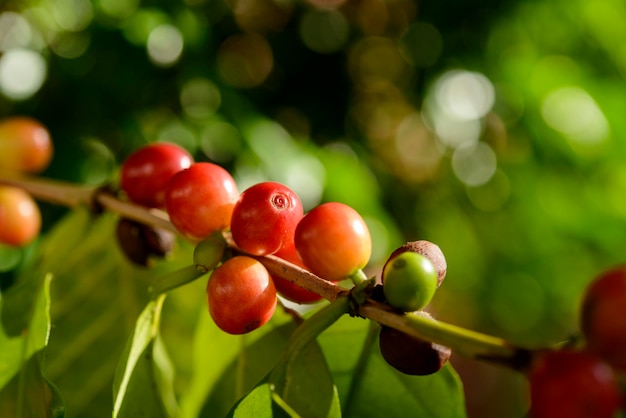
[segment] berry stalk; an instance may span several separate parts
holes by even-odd
[[[450,347],[453,351],[465,357],[491,362],[522,371],[528,367],[533,353],[526,349],[514,346],[503,339],[410,313],[400,313],[381,303],[368,299],[362,305],[357,307],[354,313],[411,335]],[[30,193],[38,199],[70,207],[85,206],[91,207],[96,212],[103,209],[113,211],[121,216],[146,224],[172,231],[177,231],[163,211],[155,209],[148,209],[132,203],[123,201],[104,189],[76,185],[69,183],[21,175],[10,172],[0,172],[0,183],[22,188]],[[316,275],[276,256],[254,256],[272,273],[320,295],[331,302],[345,296],[350,290],[323,279]],[[191,273],[190,280],[202,272],[190,265],[186,273]],[[225,233],[225,237],[229,246],[240,253],[229,234]]]

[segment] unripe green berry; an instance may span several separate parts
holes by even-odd
[[[405,252],[411,252],[418,253],[428,258],[433,264],[437,272],[438,278],[438,282],[437,287],[439,287],[445,278],[447,270],[447,263],[444,255],[439,246],[427,240],[420,240],[416,241],[407,242],[393,251],[383,269],[383,275],[388,263],[392,261],[396,256]]]
[[[226,246],[226,242],[221,233],[214,233],[197,244],[194,250],[194,263],[198,269],[198,270],[206,272],[213,270],[219,263],[222,260]]]
[[[431,261],[426,257],[421,254],[407,251],[396,256],[387,265],[382,275],[383,287],[384,294],[389,305],[405,312],[415,311],[421,309],[428,304],[434,295],[438,283],[437,272]]]

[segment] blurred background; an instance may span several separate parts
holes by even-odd
[[[437,318],[533,347],[561,342],[577,333],[579,298],[586,284],[603,269],[625,261],[626,177],[625,105],[626,91],[626,5],[619,0],[466,1],[425,2],[401,0],[0,0],[0,116],[26,114],[37,118],[49,127],[56,147],[54,160],[44,176],[88,185],[116,184],[119,164],[131,151],[148,142],[171,141],[186,147],[200,161],[214,161],[229,169],[242,189],[260,180],[285,182],[300,195],[307,210],[329,199],[350,204],[366,218],[375,242],[370,272],[377,275],[389,252],[406,241],[424,239],[438,243],[448,260],[448,274],[431,307]],[[473,417],[522,417],[526,408],[526,391],[520,376],[498,368],[454,358],[454,363],[465,384],[468,412]],[[43,203],[44,228],[51,228],[66,210]],[[3,247],[0,270],[10,272],[19,262],[20,254]]]

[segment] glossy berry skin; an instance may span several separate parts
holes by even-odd
[[[324,298],[316,293],[305,289],[298,285],[286,279],[273,275],[272,276],[277,292],[290,301],[302,304],[311,303],[319,301]],[[275,254],[275,256],[279,257],[300,267],[306,269],[306,267],[302,261],[295,248],[293,242],[285,247],[284,247]]]
[[[255,330],[267,322],[272,317],[277,303],[276,290],[268,272],[260,262],[247,256],[235,256],[217,267],[210,276],[207,287],[207,300],[210,313],[217,326],[224,331],[231,334],[243,334]]]
[[[40,231],[41,225],[41,214],[38,206],[30,194],[23,190],[18,188],[7,186],[0,186],[0,242],[12,246],[24,246],[33,241]]]
[[[559,351],[551,351],[543,353],[534,361],[528,376],[530,385],[531,401],[530,415],[534,418],[613,418],[621,405],[621,395],[611,367],[594,354],[584,351],[575,351],[566,349]]]
[[[413,241],[406,243],[394,250],[383,267],[383,275],[388,264],[398,255],[408,251],[417,253],[425,256],[431,261],[437,273],[438,282],[436,283],[438,288],[444,280],[447,270],[447,263],[444,255],[439,246],[429,241],[423,240]]]
[[[297,225],[304,215],[302,204],[296,193],[286,186],[275,182],[263,182],[254,185],[245,190],[240,196],[234,208],[231,223],[231,230],[233,239],[239,248],[253,255],[262,255],[273,254],[294,240],[294,233]]]
[[[0,168],[8,170],[12,170],[29,173],[37,173],[42,171],[49,165],[53,152],[53,146],[49,132],[43,124],[33,118],[20,116],[13,116],[0,120]]]
[[[366,223],[356,210],[347,205],[336,202],[329,202],[320,205],[308,212],[299,223],[295,232],[295,246],[305,265],[314,273],[322,278],[332,281],[338,281],[346,278],[366,266],[371,256],[372,246],[371,237]]]
[[[581,329],[589,349],[600,356],[614,367],[626,372],[626,322],[624,318],[624,311],[626,304],[626,266],[619,266],[605,272],[595,279],[587,288],[583,298],[581,314]]]
[[[402,373],[410,375],[417,375],[421,376],[428,375],[435,373],[441,369],[449,359],[451,355],[451,349],[447,347],[427,341],[419,339],[390,327],[382,326],[379,336],[379,346],[383,357],[387,363]]]
[[[121,168],[121,188],[132,202],[148,207],[161,208],[165,206],[165,192],[167,184],[174,174],[189,167],[193,162],[193,157],[184,149],[177,145],[169,143],[154,143],[138,149],[125,160]]]
[[[199,241],[218,231],[229,229],[233,208],[239,196],[237,186],[231,175],[225,169],[215,164],[206,162],[194,163],[187,169],[180,171],[172,177],[166,189],[166,209],[174,226],[184,235],[193,240]]]
[[[421,309],[428,304],[434,295],[437,285],[437,273],[432,263],[428,258],[418,253],[410,252],[404,252],[392,258],[383,273],[382,278],[384,295],[389,305],[405,312],[415,311]]]

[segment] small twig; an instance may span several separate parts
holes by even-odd
[[[110,210],[126,218],[174,232],[178,232],[172,224],[166,212],[157,209],[147,208],[128,202],[119,199],[104,188],[88,187],[65,182],[28,176],[12,172],[2,171],[0,175],[0,184],[8,185],[21,188],[40,200],[73,208],[80,206],[94,207]]]
[[[450,347],[457,353],[466,357],[498,364],[517,370],[524,370],[531,361],[532,351],[514,346],[502,339],[438,321],[413,313],[399,313],[388,306],[369,298],[353,312],[360,316],[397,329],[411,335]],[[166,213],[159,210],[145,208],[119,199],[109,192],[101,188],[85,187],[67,183],[9,173],[0,172],[0,183],[22,188],[32,194],[35,198],[71,207],[84,205],[93,208],[108,209],[124,217],[146,224],[176,232]],[[277,257],[270,255],[256,258],[263,263],[270,272],[320,295],[331,302],[346,294],[349,290],[323,279],[308,271]],[[229,234],[224,234],[230,248],[238,250]]]

